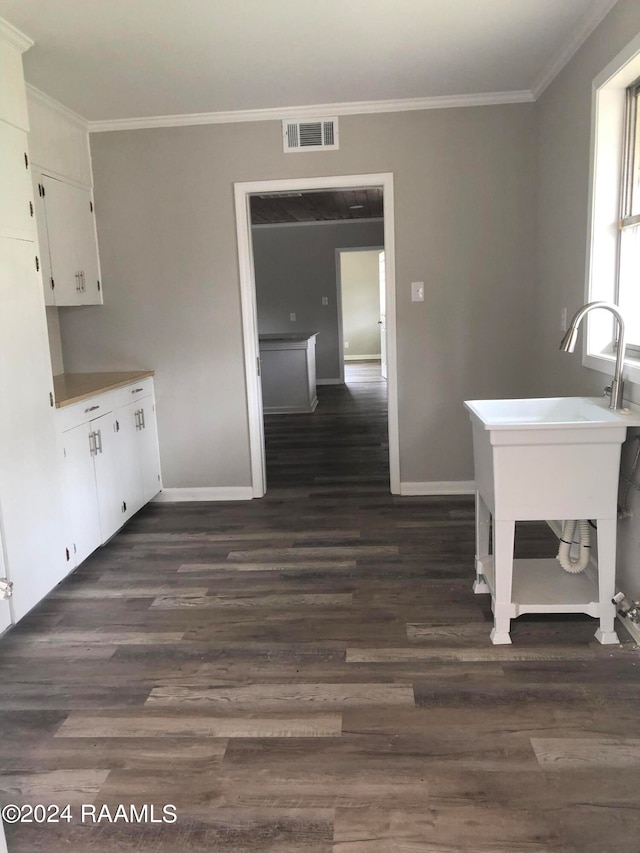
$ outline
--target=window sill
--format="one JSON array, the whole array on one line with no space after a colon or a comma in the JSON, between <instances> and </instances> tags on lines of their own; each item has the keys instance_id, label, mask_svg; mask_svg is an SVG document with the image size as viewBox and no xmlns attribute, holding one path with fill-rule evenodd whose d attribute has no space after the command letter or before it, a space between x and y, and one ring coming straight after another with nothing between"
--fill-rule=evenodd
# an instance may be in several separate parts
<instances>
[{"instance_id":1,"label":"window sill","mask_svg":"<svg viewBox=\"0 0 640 853\"><path fill-rule=\"evenodd\" d=\"M632 402L640 399L640 388L635 388L634 393L629 394L629 384L636 386L640 386L640 358L634 355L632 356L626 356L624 365L623 376L627 387L626 389L625 398L631 398ZM583 366L607 375L613 377L616 359L615 355L605 354L584 353L583 358Z\"/></svg>"}]
</instances>

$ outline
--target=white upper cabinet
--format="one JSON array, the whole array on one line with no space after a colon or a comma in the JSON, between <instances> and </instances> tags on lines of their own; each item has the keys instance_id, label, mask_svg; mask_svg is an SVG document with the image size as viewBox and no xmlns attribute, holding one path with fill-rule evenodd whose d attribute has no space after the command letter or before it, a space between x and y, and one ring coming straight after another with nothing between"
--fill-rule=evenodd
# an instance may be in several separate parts
<instances>
[{"instance_id":1,"label":"white upper cabinet","mask_svg":"<svg viewBox=\"0 0 640 853\"><path fill-rule=\"evenodd\" d=\"M33 45L33 41L2 18L0 21L0 79L2 83L2 95L0 99L0 120L25 130L29 130L29 122L26 95L23 75L22 54Z\"/></svg>"},{"instance_id":2,"label":"white upper cabinet","mask_svg":"<svg viewBox=\"0 0 640 853\"><path fill-rule=\"evenodd\" d=\"M48 235L43 194L42 177L39 169L31 167L31 173L34 211L41 271L44 290L44 299L46 307L55 305L54 294L54 283L51 271Z\"/></svg>"},{"instance_id":3,"label":"white upper cabinet","mask_svg":"<svg viewBox=\"0 0 640 853\"><path fill-rule=\"evenodd\" d=\"M46 304L53 306L102 305L102 290L94 213L91 188L92 178L88 131L86 121L54 100L32 88L28 88L27 99L30 124L29 143L34 172L38 172L34 201L36 206L38 238L43 259L43 279Z\"/></svg>"},{"instance_id":4,"label":"white upper cabinet","mask_svg":"<svg viewBox=\"0 0 640 853\"><path fill-rule=\"evenodd\" d=\"M58 306L73 305L92 305L103 304L92 197L89 190L42 174L39 193L43 208L42 233L46 231L49 253L50 272L49 280L44 279L45 293L52 290L53 302L50 293L47 298L48 303Z\"/></svg>"},{"instance_id":5,"label":"white upper cabinet","mask_svg":"<svg viewBox=\"0 0 640 853\"><path fill-rule=\"evenodd\" d=\"M28 139L25 131L0 120L0 236L33 241L35 236L34 211L28 153Z\"/></svg>"}]
</instances>

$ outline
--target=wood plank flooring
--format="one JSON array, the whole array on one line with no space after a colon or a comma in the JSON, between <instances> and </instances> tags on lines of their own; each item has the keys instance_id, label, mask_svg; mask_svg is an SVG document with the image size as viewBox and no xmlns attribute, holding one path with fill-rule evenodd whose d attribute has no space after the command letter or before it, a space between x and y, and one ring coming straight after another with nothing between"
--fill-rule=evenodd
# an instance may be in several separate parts
<instances>
[{"instance_id":1,"label":"wood plank flooring","mask_svg":"<svg viewBox=\"0 0 640 853\"><path fill-rule=\"evenodd\" d=\"M317 388L319 403L314 413L294 415L267 415L264 420L265 432L267 487L300 486L304 484L342 484L352 487L357 484L389 485L389 477L386 381L381 378L379 363L354 363L345 364L345 386L321 385Z\"/></svg>"},{"instance_id":2,"label":"wood plank flooring","mask_svg":"<svg viewBox=\"0 0 640 853\"><path fill-rule=\"evenodd\" d=\"M640 655L628 636L620 646L599 646L593 639L596 621L582 616L523 617L513 622L512 647L493 647L488 640L491 623L488 597L473 595L473 504L470 498L396 498L376 477L349 485L335 469L309 461L300 486L291 484L295 465L262 500L245 503L149 505L0 642L0 803L71 805L72 822L6 825L9 853L240 853L638 853L640 849ZM545 524L518 525L518 555L553 555L556 543ZM119 804L147 810L145 822L94 822L82 804L115 811ZM177 807L176 823L155 823L167 803Z\"/></svg>"}]
</instances>

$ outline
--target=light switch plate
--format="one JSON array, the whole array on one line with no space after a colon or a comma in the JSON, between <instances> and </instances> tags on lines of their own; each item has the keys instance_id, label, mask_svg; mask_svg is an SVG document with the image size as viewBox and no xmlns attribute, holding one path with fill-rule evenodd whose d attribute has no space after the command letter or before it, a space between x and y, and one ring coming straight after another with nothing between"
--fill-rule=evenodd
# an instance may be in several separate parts
<instances>
[{"instance_id":1,"label":"light switch plate","mask_svg":"<svg viewBox=\"0 0 640 853\"><path fill-rule=\"evenodd\" d=\"M411 300L414 302L424 302L424 282L411 282Z\"/></svg>"}]
</instances>

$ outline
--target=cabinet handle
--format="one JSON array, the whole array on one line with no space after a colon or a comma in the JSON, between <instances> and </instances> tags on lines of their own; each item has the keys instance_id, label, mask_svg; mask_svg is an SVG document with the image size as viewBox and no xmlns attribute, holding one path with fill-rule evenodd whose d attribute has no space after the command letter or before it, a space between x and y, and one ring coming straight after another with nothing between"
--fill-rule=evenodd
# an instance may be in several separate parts
<instances>
[{"instance_id":1,"label":"cabinet handle","mask_svg":"<svg viewBox=\"0 0 640 853\"><path fill-rule=\"evenodd\" d=\"M76 291L80 293L80 276L79 272L76 272L75 276L76 282Z\"/></svg>"},{"instance_id":2,"label":"cabinet handle","mask_svg":"<svg viewBox=\"0 0 640 853\"><path fill-rule=\"evenodd\" d=\"M96 442L95 443L96 433L90 431L89 436L90 455L94 457L97 453Z\"/></svg>"},{"instance_id":3,"label":"cabinet handle","mask_svg":"<svg viewBox=\"0 0 640 853\"><path fill-rule=\"evenodd\" d=\"M81 289L82 292L86 292L85 277L84 271L80 271Z\"/></svg>"},{"instance_id":4,"label":"cabinet handle","mask_svg":"<svg viewBox=\"0 0 640 853\"><path fill-rule=\"evenodd\" d=\"M135 394L143 391L145 389L143 388L136 388L131 391L132 394Z\"/></svg>"},{"instance_id":5,"label":"cabinet handle","mask_svg":"<svg viewBox=\"0 0 640 853\"><path fill-rule=\"evenodd\" d=\"M103 453L102 443L101 430L99 430L95 433L96 437L96 452Z\"/></svg>"},{"instance_id":6,"label":"cabinet handle","mask_svg":"<svg viewBox=\"0 0 640 853\"><path fill-rule=\"evenodd\" d=\"M100 408L100 406L98 405L94 405L90 407L85 409L84 412L87 413L94 411Z\"/></svg>"},{"instance_id":7,"label":"cabinet handle","mask_svg":"<svg viewBox=\"0 0 640 853\"><path fill-rule=\"evenodd\" d=\"M140 412L141 428L142 430L146 429L144 410L145 409L141 409Z\"/></svg>"}]
</instances>

